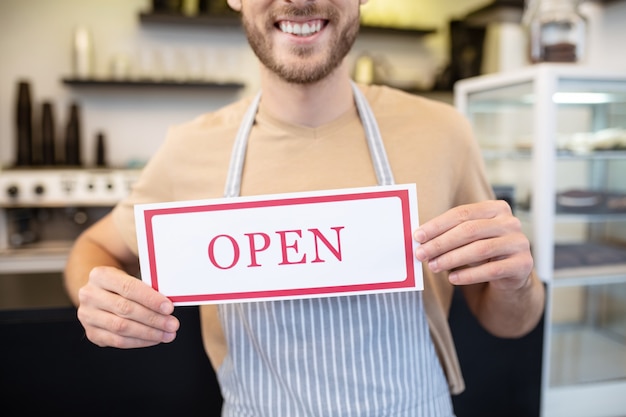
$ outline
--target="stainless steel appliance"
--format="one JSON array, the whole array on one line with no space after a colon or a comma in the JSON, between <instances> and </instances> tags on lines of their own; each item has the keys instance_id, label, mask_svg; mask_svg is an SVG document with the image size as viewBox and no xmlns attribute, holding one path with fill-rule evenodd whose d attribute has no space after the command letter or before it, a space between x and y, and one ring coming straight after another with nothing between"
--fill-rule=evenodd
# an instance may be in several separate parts
<instances>
[{"instance_id":1,"label":"stainless steel appliance","mask_svg":"<svg viewBox=\"0 0 626 417\"><path fill-rule=\"evenodd\" d=\"M61 284L61 273L74 240L83 230L110 211L115 204L128 193L138 174L138 170L126 169L13 169L0 171L0 309L48 306L68 302Z\"/></svg>"}]
</instances>

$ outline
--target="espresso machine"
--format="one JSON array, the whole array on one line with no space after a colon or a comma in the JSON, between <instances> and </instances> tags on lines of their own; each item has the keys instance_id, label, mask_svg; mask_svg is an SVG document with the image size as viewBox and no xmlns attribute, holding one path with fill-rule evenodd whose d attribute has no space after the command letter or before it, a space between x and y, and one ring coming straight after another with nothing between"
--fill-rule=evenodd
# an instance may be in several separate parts
<instances>
[{"instance_id":1,"label":"espresso machine","mask_svg":"<svg viewBox=\"0 0 626 417\"><path fill-rule=\"evenodd\" d=\"M9 306L15 308L33 303L19 300L38 298L33 291L49 287L51 280L56 282L56 288L50 291L62 296L60 280L71 245L80 233L111 210L118 201L126 196L139 173L137 169L77 168L40 169L13 168L0 171L0 308ZM32 288L24 288L30 282Z\"/></svg>"}]
</instances>

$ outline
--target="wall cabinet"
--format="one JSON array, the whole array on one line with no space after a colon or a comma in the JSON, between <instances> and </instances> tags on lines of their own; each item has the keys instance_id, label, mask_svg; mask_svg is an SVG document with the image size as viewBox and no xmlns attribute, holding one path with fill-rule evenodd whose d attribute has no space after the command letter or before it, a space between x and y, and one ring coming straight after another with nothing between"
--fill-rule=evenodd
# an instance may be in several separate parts
<instances>
[{"instance_id":1,"label":"wall cabinet","mask_svg":"<svg viewBox=\"0 0 626 417\"><path fill-rule=\"evenodd\" d=\"M568 64L543 64L511 72L482 76L460 81L455 88L455 102L459 110L470 118L482 150L490 181L496 186L509 190L513 197L514 209L531 241L536 270L548 289L543 361L542 412L543 416L617 416L626 413L626 73L612 74Z\"/></svg>"}]
</instances>

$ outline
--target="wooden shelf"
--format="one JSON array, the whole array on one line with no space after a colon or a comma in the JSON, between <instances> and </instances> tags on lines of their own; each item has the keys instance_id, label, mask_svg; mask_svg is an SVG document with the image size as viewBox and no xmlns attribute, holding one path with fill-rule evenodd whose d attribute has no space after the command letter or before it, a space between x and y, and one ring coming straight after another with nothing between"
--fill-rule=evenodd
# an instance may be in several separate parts
<instances>
[{"instance_id":1,"label":"wooden shelf","mask_svg":"<svg viewBox=\"0 0 626 417\"><path fill-rule=\"evenodd\" d=\"M524 9L524 2L519 0L497 0L492 3L468 13L463 20L467 24L471 26L484 27L493 22L506 22L519 23L521 22Z\"/></svg>"},{"instance_id":2,"label":"wooden shelf","mask_svg":"<svg viewBox=\"0 0 626 417\"><path fill-rule=\"evenodd\" d=\"M437 32L437 28L402 28L382 27L365 25L361 25L360 33L367 34L376 34L395 35L399 35L422 36L432 34Z\"/></svg>"},{"instance_id":3,"label":"wooden shelf","mask_svg":"<svg viewBox=\"0 0 626 417\"><path fill-rule=\"evenodd\" d=\"M242 26L238 15L203 15L189 16L181 14L154 13L148 12L143 12L139 14L139 22L146 24L161 24L186 26L209 27L230 27L239 28Z\"/></svg>"},{"instance_id":4,"label":"wooden shelf","mask_svg":"<svg viewBox=\"0 0 626 417\"><path fill-rule=\"evenodd\" d=\"M201 27L226 27L241 28L241 23L238 15L206 15L188 16L180 14L171 14L144 12L139 14L139 19L141 23L148 24L160 24ZM361 33L374 34L406 35L419 36L431 34L436 32L437 28L402 28L382 27L363 25L361 27Z\"/></svg>"},{"instance_id":5,"label":"wooden shelf","mask_svg":"<svg viewBox=\"0 0 626 417\"><path fill-rule=\"evenodd\" d=\"M245 87L244 83L234 82L221 82L199 81L154 80L135 80L89 79L64 78L62 81L66 85L76 87L141 87L158 88L162 87L167 88L201 88L224 89L239 89Z\"/></svg>"}]
</instances>

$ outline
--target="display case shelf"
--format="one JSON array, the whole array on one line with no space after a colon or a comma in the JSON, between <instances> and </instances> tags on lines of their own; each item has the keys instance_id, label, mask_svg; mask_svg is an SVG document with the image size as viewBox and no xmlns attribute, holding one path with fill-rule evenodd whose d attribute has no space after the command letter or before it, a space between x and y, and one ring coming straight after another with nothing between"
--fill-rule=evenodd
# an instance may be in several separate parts
<instances>
[{"instance_id":1,"label":"display case shelf","mask_svg":"<svg viewBox=\"0 0 626 417\"><path fill-rule=\"evenodd\" d=\"M556 158L560 160L598 160L621 159L626 160L626 150L612 150L578 153L566 150L556 150ZM502 159L525 160L530 160L532 157L532 153L530 149L520 150L509 150L487 149L483 149L482 153L484 160L498 160Z\"/></svg>"},{"instance_id":2,"label":"display case shelf","mask_svg":"<svg viewBox=\"0 0 626 417\"><path fill-rule=\"evenodd\" d=\"M556 211L555 221L559 223L569 223L578 222L593 223L622 222L626 222L626 213L621 212L619 213L575 213L559 211Z\"/></svg>"},{"instance_id":3,"label":"display case shelf","mask_svg":"<svg viewBox=\"0 0 626 417\"><path fill-rule=\"evenodd\" d=\"M555 214L555 223L577 223L581 222L590 223L626 222L626 213L612 213L608 214L586 213L568 213L556 211ZM517 217L526 222L532 222L532 213L526 204L519 204L514 206Z\"/></svg>"},{"instance_id":4,"label":"display case shelf","mask_svg":"<svg viewBox=\"0 0 626 417\"><path fill-rule=\"evenodd\" d=\"M553 284L554 288L573 287L588 287L613 284L619 284L626 283L626 265L606 265L595 268L583 269L584 268L570 269L562 271L557 270L554 276L554 280Z\"/></svg>"}]
</instances>

